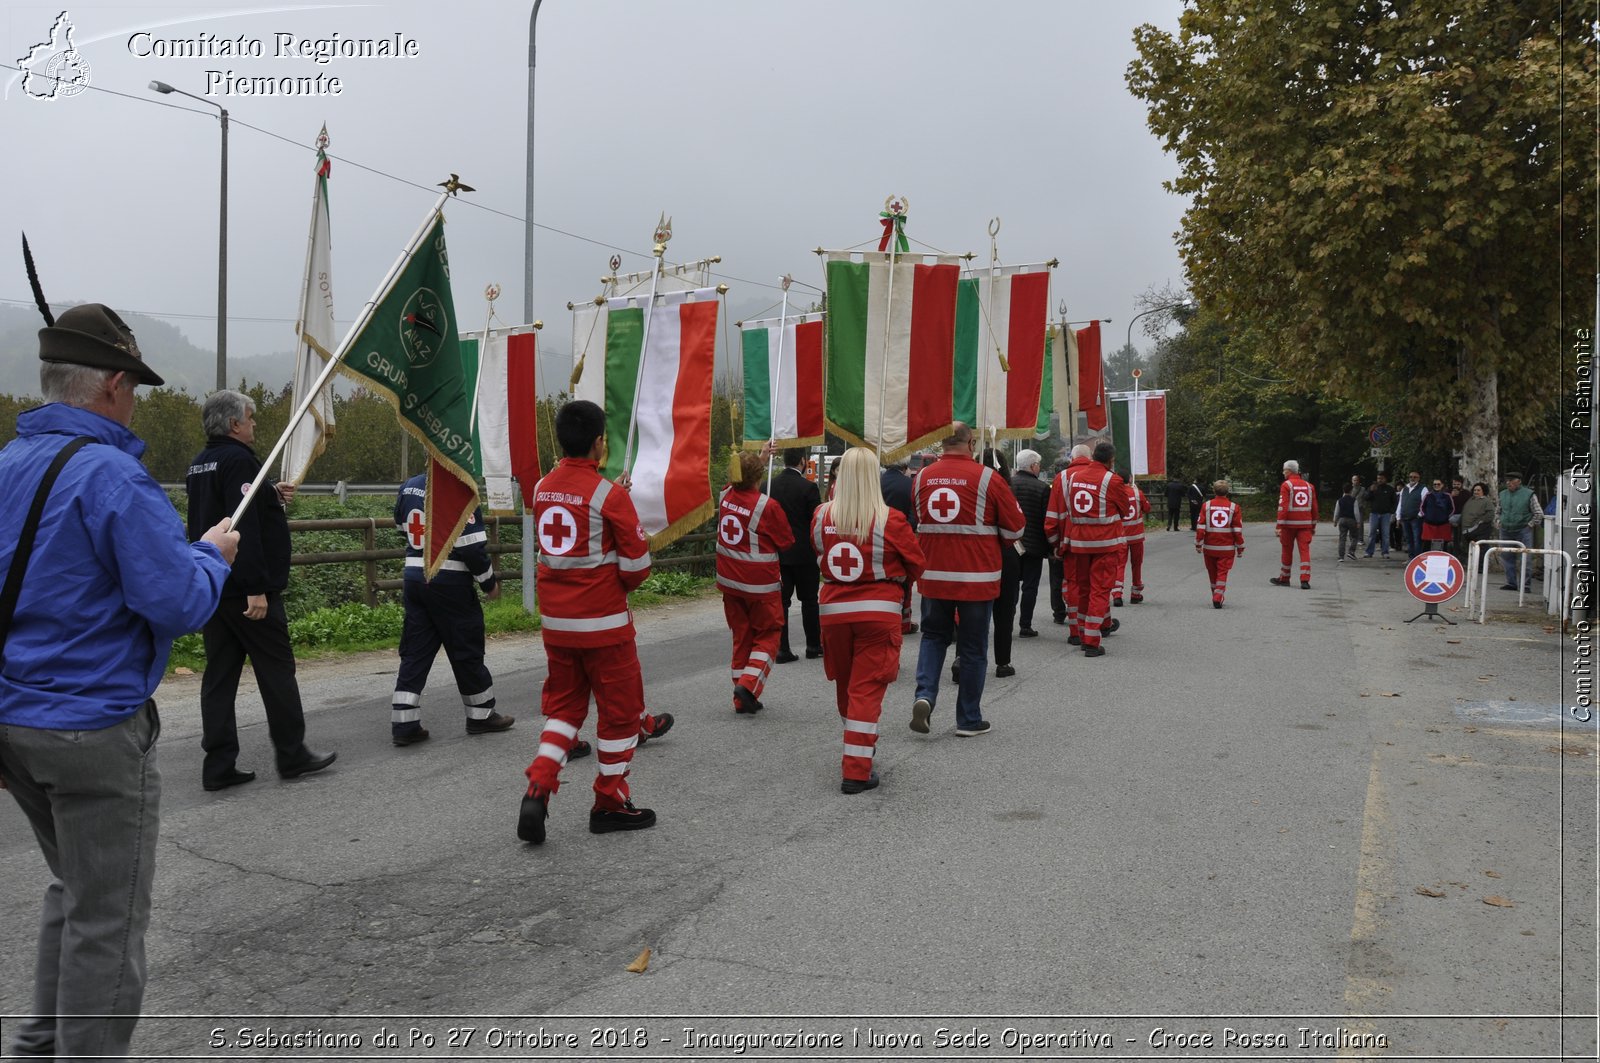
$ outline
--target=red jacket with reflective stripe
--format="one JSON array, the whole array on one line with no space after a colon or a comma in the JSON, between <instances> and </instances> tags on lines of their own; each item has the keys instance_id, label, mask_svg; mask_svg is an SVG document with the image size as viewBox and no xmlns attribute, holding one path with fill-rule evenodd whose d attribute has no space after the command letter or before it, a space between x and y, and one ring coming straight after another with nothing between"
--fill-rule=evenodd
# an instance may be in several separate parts
<instances>
[{"instance_id":1,"label":"red jacket with reflective stripe","mask_svg":"<svg viewBox=\"0 0 1600 1063\"><path fill-rule=\"evenodd\" d=\"M1123 524L1128 505L1127 487L1122 478L1100 463L1090 460L1075 468L1070 466L1057 480L1065 480L1062 490L1065 519L1063 535L1070 552L1092 554L1113 551L1124 544Z\"/></svg>"},{"instance_id":2,"label":"red jacket with reflective stripe","mask_svg":"<svg viewBox=\"0 0 1600 1063\"><path fill-rule=\"evenodd\" d=\"M1289 474L1281 485L1276 524L1277 529L1292 529L1315 528L1317 521L1317 500L1315 488L1297 474Z\"/></svg>"},{"instance_id":3,"label":"red jacket with reflective stripe","mask_svg":"<svg viewBox=\"0 0 1600 1063\"><path fill-rule=\"evenodd\" d=\"M812 519L811 543L819 558L822 581L819 593L820 622L823 626L850 623L877 623L900 626L904 584L914 581L923 571L925 560L917 538L903 514L890 508L887 522L874 524L871 534L864 538L842 535L831 522L831 502L818 507Z\"/></svg>"},{"instance_id":4,"label":"red jacket with reflective stripe","mask_svg":"<svg viewBox=\"0 0 1600 1063\"><path fill-rule=\"evenodd\" d=\"M1218 496L1209 499L1201 508L1196 528L1196 545L1211 553L1231 553L1243 549L1242 514L1239 506L1230 499Z\"/></svg>"},{"instance_id":5,"label":"red jacket with reflective stripe","mask_svg":"<svg viewBox=\"0 0 1600 1063\"><path fill-rule=\"evenodd\" d=\"M923 596L949 600L986 601L999 597L1002 563L1000 549L1010 549L1021 536L1026 522L1006 479L995 469L979 464L971 455L946 454L918 472L912 493L918 520L916 534L927 564L918 584Z\"/></svg>"},{"instance_id":6,"label":"red jacket with reflective stripe","mask_svg":"<svg viewBox=\"0 0 1600 1063\"><path fill-rule=\"evenodd\" d=\"M723 594L747 598L761 598L778 595L781 590L778 553L794 544L794 535L783 507L754 487L742 491L729 485L720 496L716 536L716 581Z\"/></svg>"},{"instance_id":7,"label":"red jacket with reflective stripe","mask_svg":"<svg viewBox=\"0 0 1600 1063\"><path fill-rule=\"evenodd\" d=\"M1124 512L1123 529L1124 542L1128 543L1143 542L1145 538L1145 528L1144 519L1151 509L1148 498L1136 483L1125 484L1128 495L1128 501Z\"/></svg>"},{"instance_id":8,"label":"red jacket with reflective stripe","mask_svg":"<svg viewBox=\"0 0 1600 1063\"><path fill-rule=\"evenodd\" d=\"M648 539L627 492L599 476L595 461L568 457L535 485L533 515L541 553L537 568L537 591L543 638L550 645L583 648L629 642L636 636L626 594L648 578L651 562Z\"/></svg>"},{"instance_id":9,"label":"red jacket with reflective stripe","mask_svg":"<svg viewBox=\"0 0 1600 1063\"><path fill-rule=\"evenodd\" d=\"M1045 514L1045 530L1047 539L1059 557L1069 552L1066 534L1066 507L1064 491L1071 473L1089 462L1089 457L1073 458L1064 469L1053 480Z\"/></svg>"}]
</instances>

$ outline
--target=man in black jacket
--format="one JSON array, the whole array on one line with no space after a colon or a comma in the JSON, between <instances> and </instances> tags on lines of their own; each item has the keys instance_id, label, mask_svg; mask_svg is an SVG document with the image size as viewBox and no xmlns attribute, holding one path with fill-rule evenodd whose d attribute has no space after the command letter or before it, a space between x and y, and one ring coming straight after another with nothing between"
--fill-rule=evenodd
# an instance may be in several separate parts
<instances>
[{"instance_id":1,"label":"man in black jacket","mask_svg":"<svg viewBox=\"0 0 1600 1063\"><path fill-rule=\"evenodd\" d=\"M811 516L820 503L819 489L803 473L808 451L804 446L783 450L785 468L768 482L767 493L781 506L789 520L795 541L793 545L779 554L781 590L784 613L784 625L776 663L788 663L799 659L790 649L788 611L793 597L797 595L800 599L807 659L822 657L818 604L819 571L810 536Z\"/></svg>"},{"instance_id":2,"label":"man in black jacket","mask_svg":"<svg viewBox=\"0 0 1600 1063\"><path fill-rule=\"evenodd\" d=\"M1169 531L1176 532L1180 531L1179 525L1180 513L1188 489L1183 479L1174 473L1165 488L1168 524Z\"/></svg>"},{"instance_id":3,"label":"man in black jacket","mask_svg":"<svg viewBox=\"0 0 1600 1063\"><path fill-rule=\"evenodd\" d=\"M1061 599L1059 564L1045 535L1044 525L1051 487L1039 478L1043 457L1037 452L1028 448L1017 455L1017 468L1010 481L1015 496L1024 516L1025 524L1021 540L1022 554L1020 561L1019 638L1034 638L1039 633L1031 626L1040 580L1047 561L1054 561L1049 592L1053 615L1065 616L1065 606Z\"/></svg>"},{"instance_id":4,"label":"man in black jacket","mask_svg":"<svg viewBox=\"0 0 1600 1063\"><path fill-rule=\"evenodd\" d=\"M290 545L285 506L295 493L294 485L276 485L268 478L238 522L239 550L216 612L202 630L206 661L201 691L204 760L201 782L211 792L252 781L256 773L235 767L239 749L234 704L245 657L252 661L281 778L291 779L327 768L338 755L313 753L304 743L305 725L282 595L288 580ZM225 390L209 395L201 412L208 445L193 461L187 475L189 538L194 541L219 520L231 515L262 466L251 447L255 434L254 403L247 395Z\"/></svg>"},{"instance_id":5,"label":"man in black jacket","mask_svg":"<svg viewBox=\"0 0 1600 1063\"><path fill-rule=\"evenodd\" d=\"M908 473L909 461L902 459L884 470L880 479L880 489L885 503L905 516L914 531L917 526L914 497L914 482ZM908 580L903 589L902 614L902 634L917 633L918 625L911 619L912 585Z\"/></svg>"}]
</instances>

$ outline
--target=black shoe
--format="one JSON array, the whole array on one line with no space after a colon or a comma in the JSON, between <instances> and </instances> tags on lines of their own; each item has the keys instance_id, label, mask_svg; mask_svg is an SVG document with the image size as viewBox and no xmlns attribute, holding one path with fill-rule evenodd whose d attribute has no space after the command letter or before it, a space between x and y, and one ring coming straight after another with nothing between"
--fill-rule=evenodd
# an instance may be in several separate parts
<instances>
[{"instance_id":1,"label":"black shoe","mask_svg":"<svg viewBox=\"0 0 1600 1063\"><path fill-rule=\"evenodd\" d=\"M1302 590L1309 590L1311 587L1310 581L1303 578L1300 582L1300 586Z\"/></svg>"},{"instance_id":2,"label":"black shoe","mask_svg":"<svg viewBox=\"0 0 1600 1063\"><path fill-rule=\"evenodd\" d=\"M650 809L637 808L628 800L623 809L613 810L591 809L589 832L596 834L644 829L653 826L656 821L656 814Z\"/></svg>"},{"instance_id":3,"label":"black shoe","mask_svg":"<svg viewBox=\"0 0 1600 1063\"><path fill-rule=\"evenodd\" d=\"M774 658L775 662L780 664L791 663L799 660L801 658L789 651L780 651Z\"/></svg>"},{"instance_id":4,"label":"black shoe","mask_svg":"<svg viewBox=\"0 0 1600 1063\"><path fill-rule=\"evenodd\" d=\"M502 732L511 729L515 723L515 718L492 711L489 716L481 720L467 719L466 724L466 733L472 735Z\"/></svg>"},{"instance_id":5,"label":"black shoe","mask_svg":"<svg viewBox=\"0 0 1600 1063\"><path fill-rule=\"evenodd\" d=\"M762 710L764 706L748 689L742 686L734 685L735 712L742 714L753 714Z\"/></svg>"},{"instance_id":6,"label":"black shoe","mask_svg":"<svg viewBox=\"0 0 1600 1063\"><path fill-rule=\"evenodd\" d=\"M872 771L867 780L843 779L840 785L840 792L846 794L857 794L878 788L880 781L877 771Z\"/></svg>"},{"instance_id":7,"label":"black shoe","mask_svg":"<svg viewBox=\"0 0 1600 1063\"><path fill-rule=\"evenodd\" d=\"M577 740L569 751L567 757L567 762L589 756L593 751L592 746L587 741L581 740Z\"/></svg>"},{"instance_id":8,"label":"black shoe","mask_svg":"<svg viewBox=\"0 0 1600 1063\"><path fill-rule=\"evenodd\" d=\"M203 788L207 791L218 791L234 786L245 784L255 780L256 772L231 768L226 772L213 779L203 780Z\"/></svg>"},{"instance_id":9,"label":"black shoe","mask_svg":"<svg viewBox=\"0 0 1600 1063\"><path fill-rule=\"evenodd\" d=\"M1031 627L1023 627L1019 629L1018 638L1033 638L1038 637L1039 632Z\"/></svg>"},{"instance_id":10,"label":"black shoe","mask_svg":"<svg viewBox=\"0 0 1600 1063\"><path fill-rule=\"evenodd\" d=\"M1124 599L1120 596L1115 596L1112 600L1112 605L1115 607L1120 607L1124 606Z\"/></svg>"},{"instance_id":11,"label":"black shoe","mask_svg":"<svg viewBox=\"0 0 1600 1063\"><path fill-rule=\"evenodd\" d=\"M1070 635L1067 641L1069 645L1077 646L1081 645L1081 637L1077 635Z\"/></svg>"},{"instance_id":12,"label":"black shoe","mask_svg":"<svg viewBox=\"0 0 1600 1063\"><path fill-rule=\"evenodd\" d=\"M959 664L953 664L951 668L951 682L959 683Z\"/></svg>"},{"instance_id":13,"label":"black shoe","mask_svg":"<svg viewBox=\"0 0 1600 1063\"><path fill-rule=\"evenodd\" d=\"M279 767L278 772L281 778L287 780L318 772L330 766L337 759L337 753L317 754L302 745L300 756L289 764Z\"/></svg>"},{"instance_id":14,"label":"black shoe","mask_svg":"<svg viewBox=\"0 0 1600 1063\"><path fill-rule=\"evenodd\" d=\"M1139 593L1133 593L1129 598L1130 604L1141 604L1144 600L1144 596Z\"/></svg>"},{"instance_id":15,"label":"black shoe","mask_svg":"<svg viewBox=\"0 0 1600 1063\"><path fill-rule=\"evenodd\" d=\"M1515 591L1518 589L1515 585L1509 584L1503 584L1499 589L1510 591Z\"/></svg>"},{"instance_id":16,"label":"black shoe","mask_svg":"<svg viewBox=\"0 0 1600 1063\"><path fill-rule=\"evenodd\" d=\"M424 728L419 727L414 730L401 733L392 733L392 743L398 747L403 747L424 742L430 739L430 733Z\"/></svg>"},{"instance_id":17,"label":"black shoe","mask_svg":"<svg viewBox=\"0 0 1600 1063\"><path fill-rule=\"evenodd\" d=\"M1214 608L1219 609L1223 608L1223 601L1214 600L1212 603Z\"/></svg>"},{"instance_id":18,"label":"black shoe","mask_svg":"<svg viewBox=\"0 0 1600 1063\"><path fill-rule=\"evenodd\" d=\"M1105 650L1103 646L1096 645L1092 646L1083 646L1083 655L1086 657L1097 657L1105 655Z\"/></svg>"},{"instance_id":19,"label":"black shoe","mask_svg":"<svg viewBox=\"0 0 1600 1063\"><path fill-rule=\"evenodd\" d=\"M914 703L910 727L914 732L925 734L930 733L930 721L932 710L932 704L928 699L918 698Z\"/></svg>"},{"instance_id":20,"label":"black shoe","mask_svg":"<svg viewBox=\"0 0 1600 1063\"><path fill-rule=\"evenodd\" d=\"M1101 632L1102 636L1107 636L1116 633L1120 628L1120 620L1115 618L1111 618L1106 623Z\"/></svg>"},{"instance_id":21,"label":"black shoe","mask_svg":"<svg viewBox=\"0 0 1600 1063\"><path fill-rule=\"evenodd\" d=\"M1273 577L1268 580L1273 585L1283 587L1287 587L1290 585L1287 577Z\"/></svg>"},{"instance_id":22,"label":"black shoe","mask_svg":"<svg viewBox=\"0 0 1600 1063\"><path fill-rule=\"evenodd\" d=\"M655 716L655 728L648 734L641 733L636 746L641 749L649 740L663 736L671 729L675 721L675 717L670 713L663 713Z\"/></svg>"},{"instance_id":23,"label":"black shoe","mask_svg":"<svg viewBox=\"0 0 1600 1063\"><path fill-rule=\"evenodd\" d=\"M996 678L1005 678L1015 676L1015 668L1009 664L1004 664L996 666Z\"/></svg>"},{"instance_id":24,"label":"black shoe","mask_svg":"<svg viewBox=\"0 0 1600 1063\"><path fill-rule=\"evenodd\" d=\"M971 737L984 735L991 732L992 728L991 724L987 720L982 720L975 724L967 727L958 727L955 732L956 736L967 737Z\"/></svg>"},{"instance_id":25,"label":"black shoe","mask_svg":"<svg viewBox=\"0 0 1600 1063\"><path fill-rule=\"evenodd\" d=\"M819 659L823 657L823 650L820 648L814 648L808 647L805 651L805 655L806 659Z\"/></svg>"},{"instance_id":26,"label":"black shoe","mask_svg":"<svg viewBox=\"0 0 1600 1063\"><path fill-rule=\"evenodd\" d=\"M1056 625L1061 626L1065 626L1067 622L1064 614L1059 616L1053 616L1052 622Z\"/></svg>"},{"instance_id":27,"label":"black shoe","mask_svg":"<svg viewBox=\"0 0 1600 1063\"><path fill-rule=\"evenodd\" d=\"M517 830L517 835L520 840L535 845L542 844L546 836L545 822L548 816L547 805L548 795L535 796L531 793L524 796L521 802Z\"/></svg>"}]
</instances>

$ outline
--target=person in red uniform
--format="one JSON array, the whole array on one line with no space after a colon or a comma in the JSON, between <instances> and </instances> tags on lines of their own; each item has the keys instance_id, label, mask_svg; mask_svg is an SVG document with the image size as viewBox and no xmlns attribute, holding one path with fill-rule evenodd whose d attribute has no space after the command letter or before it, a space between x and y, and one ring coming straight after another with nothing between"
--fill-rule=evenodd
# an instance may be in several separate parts
<instances>
[{"instance_id":1,"label":"person in red uniform","mask_svg":"<svg viewBox=\"0 0 1600 1063\"><path fill-rule=\"evenodd\" d=\"M654 811L632 805L627 776L644 714L643 686L627 595L648 577L651 563L648 539L627 492L627 476L614 483L601 477L598 466L605 449L605 414L595 403L580 400L567 403L556 413L555 436L565 458L535 485L533 515L540 551L537 573L538 608L549 667L540 705L546 719L536 756L525 772L530 782L519 813L518 837L535 845L544 842L548 802L559 787L559 776L587 713L591 693L597 706L597 769L589 828L592 833L648 828L657 821Z\"/></svg>"},{"instance_id":2,"label":"person in red uniform","mask_svg":"<svg viewBox=\"0 0 1600 1063\"><path fill-rule=\"evenodd\" d=\"M1112 591L1112 605L1123 606L1124 577L1131 563L1131 592L1127 598L1133 605L1143 602L1142 566L1145 541L1145 518L1151 510L1148 498L1135 481L1129 479L1125 481L1128 493L1128 504L1123 524L1124 548L1118 564Z\"/></svg>"},{"instance_id":3,"label":"person in red uniform","mask_svg":"<svg viewBox=\"0 0 1600 1063\"><path fill-rule=\"evenodd\" d=\"M1045 526L1047 539L1061 561L1062 577L1060 591L1065 611L1065 622L1069 630L1068 645L1082 645L1082 617L1079 607L1076 567L1070 556L1070 549L1066 532L1066 511L1065 490L1072 471L1090 462L1092 453L1087 445L1078 444L1071 449L1069 462L1054 479L1047 504Z\"/></svg>"},{"instance_id":4,"label":"person in red uniform","mask_svg":"<svg viewBox=\"0 0 1600 1063\"><path fill-rule=\"evenodd\" d=\"M1284 481L1281 486L1277 512L1276 529L1281 545L1281 562L1279 575L1269 581L1274 585L1288 587L1294 550L1298 546L1300 561L1300 588L1310 590L1311 559L1310 549L1316 526L1318 511L1315 487L1299 476L1299 464L1292 459L1283 464Z\"/></svg>"},{"instance_id":5,"label":"person in red uniform","mask_svg":"<svg viewBox=\"0 0 1600 1063\"><path fill-rule=\"evenodd\" d=\"M841 793L855 794L878 787L880 778L873 768L883 698L888 685L898 677L903 636L900 611L904 587L923 573L924 556L908 520L882 500L875 452L857 446L840 458L832 499L815 510L810 541L819 558L822 581L819 602L825 673L835 684L837 709L844 723Z\"/></svg>"},{"instance_id":6,"label":"person in red uniform","mask_svg":"<svg viewBox=\"0 0 1600 1063\"><path fill-rule=\"evenodd\" d=\"M1213 607L1220 610L1223 606L1227 577L1237 555L1242 556L1244 549L1241 508L1229 498L1231 488L1227 480L1218 480L1213 485L1214 497L1202 505L1196 529L1196 552L1202 554L1211 586Z\"/></svg>"},{"instance_id":7,"label":"person in red uniform","mask_svg":"<svg viewBox=\"0 0 1600 1063\"><path fill-rule=\"evenodd\" d=\"M1123 522L1129 505L1126 483L1109 467L1116 454L1112 443L1102 440L1094 445L1090 461L1067 470L1062 491L1065 516L1064 540L1070 555L1067 562L1075 567L1075 588L1081 627L1081 645L1085 657L1104 656L1101 635L1115 632L1121 624L1109 616L1111 593L1123 544Z\"/></svg>"},{"instance_id":8,"label":"person in red uniform","mask_svg":"<svg viewBox=\"0 0 1600 1063\"><path fill-rule=\"evenodd\" d=\"M927 734L948 647L955 641L959 666L959 692L956 704L957 736L985 735L992 725L982 717L981 698L986 678L988 641L992 607L999 594L1002 572L1001 548L1010 548L1021 536L1026 522L1005 477L972 457L976 439L970 426L957 421L943 443L943 456L919 471L914 483L918 541L928 563L919 580L922 603L921 640L911 730Z\"/></svg>"},{"instance_id":9,"label":"person in red uniform","mask_svg":"<svg viewBox=\"0 0 1600 1063\"><path fill-rule=\"evenodd\" d=\"M716 582L723 596L725 618L732 634L733 709L737 713L756 713L764 707L759 700L779 646L783 625L779 552L794 545L794 536L783 508L759 490L771 450L738 454L735 478L720 496L716 540Z\"/></svg>"}]
</instances>

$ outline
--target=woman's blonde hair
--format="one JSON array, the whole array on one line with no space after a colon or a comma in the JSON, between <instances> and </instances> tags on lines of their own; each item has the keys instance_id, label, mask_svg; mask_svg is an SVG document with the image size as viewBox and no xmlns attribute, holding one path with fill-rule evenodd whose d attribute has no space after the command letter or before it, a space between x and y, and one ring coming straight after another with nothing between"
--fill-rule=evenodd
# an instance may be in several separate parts
<instances>
[{"instance_id":1,"label":"woman's blonde hair","mask_svg":"<svg viewBox=\"0 0 1600 1063\"><path fill-rule=\"evenodd\" d=\"M830 514L831 522L842 535L863 539L870 534L875 523L887 523L888 509L882 497L878 462L874 451L861 447L853 447L845 452L837 464L835 485Z\"/></svg>"}]
</instances>

